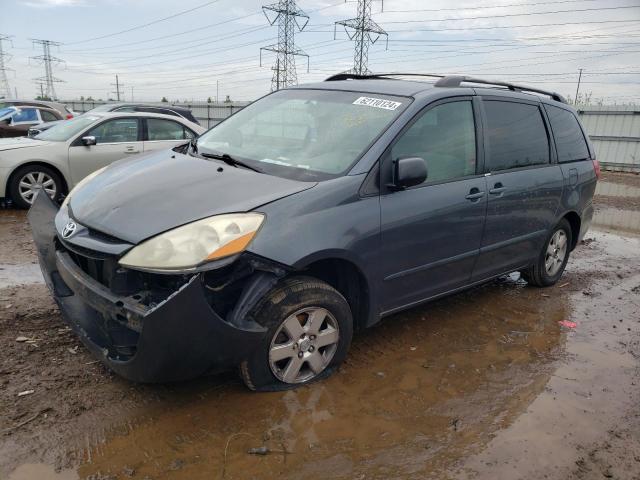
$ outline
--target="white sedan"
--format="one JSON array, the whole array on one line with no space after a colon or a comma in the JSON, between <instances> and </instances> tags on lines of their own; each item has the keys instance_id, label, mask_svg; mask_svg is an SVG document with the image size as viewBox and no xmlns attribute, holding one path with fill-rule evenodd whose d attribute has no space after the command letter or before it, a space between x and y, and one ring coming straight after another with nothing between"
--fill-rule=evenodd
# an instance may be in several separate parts
<instances>
[{"instance_id":1,"label":"white sedan","mask_svg":"<svg viewBox=\"0 0 640 480\"><path fill-rule=\"evenodd\" d=\"M8 197L19 207L28 208L33 200L36 190L41 187L53 198L70 191L78 182L91 173L115 161L131 155L154 150L171 148L199 135L206 129L180 117L149 113L100 112L83 115L61 123L32 138L27 137L0 139L0 198Z\"/></svg>"}]
</instances>

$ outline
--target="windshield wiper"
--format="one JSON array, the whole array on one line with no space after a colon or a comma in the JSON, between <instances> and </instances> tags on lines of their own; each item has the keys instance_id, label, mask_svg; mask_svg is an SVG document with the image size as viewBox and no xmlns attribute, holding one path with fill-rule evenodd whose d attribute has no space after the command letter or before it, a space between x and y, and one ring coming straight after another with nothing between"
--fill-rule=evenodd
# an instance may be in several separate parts
<instances>
[{"instance_id":1,"label":"windshield wiper","mask_svg":"<svg viewBox=\"0 0 640 480\"><path fill-rule=\"evenodd\" d=\"M234 158L226 153L222 154L202 153L198 154L204 157L221 160L229 165L239 167L243 167L262 174L262 170Z\"/></svg>"}]
</instances>

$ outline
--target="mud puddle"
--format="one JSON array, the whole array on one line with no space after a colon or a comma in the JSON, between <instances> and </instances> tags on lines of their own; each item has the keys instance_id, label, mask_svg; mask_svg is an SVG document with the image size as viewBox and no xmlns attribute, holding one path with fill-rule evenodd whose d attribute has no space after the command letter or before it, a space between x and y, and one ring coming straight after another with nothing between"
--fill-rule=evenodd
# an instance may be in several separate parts
<instances>
[{"instance_id":1,"label":"mud puddle","mask_svg":"<svg viewBox=\"0 0 640 480\"><path fill-rule=\"evenodd\" d=\"M249 393L233 375L218 376L195 383L152 388L160 398L99 432L89 433L72 448L72 457L82 462L76 471L79 478L224 479L243 478L529 478L569 478L583 449L623 423L637 405L638 334L640 325L634 315L640 305L638 267L631 262L640 250L640 240L599 233L577 251L561 284L550 289L528 288L514 274L498 282L386 319L380 326L357 337L344 368L326 381L294 391L266 394ZM559 325L564 320L577 323L575 329ZM640 474L640 463L632 467Z\"/></svg>"}]
</instances>

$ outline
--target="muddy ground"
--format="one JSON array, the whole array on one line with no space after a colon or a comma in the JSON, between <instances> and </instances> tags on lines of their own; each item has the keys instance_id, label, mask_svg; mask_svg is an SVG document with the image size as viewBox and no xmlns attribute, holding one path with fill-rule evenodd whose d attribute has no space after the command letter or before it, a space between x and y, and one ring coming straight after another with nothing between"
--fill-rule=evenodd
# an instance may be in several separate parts
<instances>
[{"instance_id":1,"label":"muddy ground","mask_svg":"<svg viewBox=\"0 0 640 480\"><path fill-rule=\"evenodd\" d=\"M636 225L638 176L608 173L598 190L596 224L585 242L575 250L561 283L549 289L530 288L515 275L386 319L379 326L356 336L345 366L329 380L294 391L255 395L246 390L233 372L188 383L164 385L136 385L116 377L92 359L66 327L39 276L23 212L0 210L0 479L124 479L359 478L640 479L640 224ZM265 455L250 454L249 449L264 447Z\"/></svg>"}]
</instances>

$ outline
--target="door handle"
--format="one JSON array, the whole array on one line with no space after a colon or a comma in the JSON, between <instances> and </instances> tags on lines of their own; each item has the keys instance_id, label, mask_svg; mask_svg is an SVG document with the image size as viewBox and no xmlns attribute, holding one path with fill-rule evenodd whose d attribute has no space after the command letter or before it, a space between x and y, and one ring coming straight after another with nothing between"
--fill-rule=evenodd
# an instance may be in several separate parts
<instances>
[{"instance_id":1,"label":"door handle","mask_svg":"<svg viewBox=\"0 0 640 480\"><path fill-rule=\"evenodd\" d=\"M504 187L502 183L498 182L497 182L492 189L489 190L489 193L493 195L497 195L501 196L502 194L506 189L506 187Z\"/></svg>"},{"instance_id":2,"label":"door handle","mask_svg":"<svg viewBox=\"0 0 640 480\"><path fill-rule=\"evenodd\" d=\"M131 154L139 153L140 151L141 150L137 150L133 149L136 147L132 146L128 146L124 152L124 153Z\"/></svg>"},{"instance_id":3,"label":"door handle","mask_svg":"<svg viewBox=\"0 0 640 480\"><path fill-rule=\"evenodd\" d=\"M475 202L477 201L485 195L485 191L480 191L479 189L474 187L470 190L469 194L465 196L466 199Z\"/></svg>"}]
</instances>

